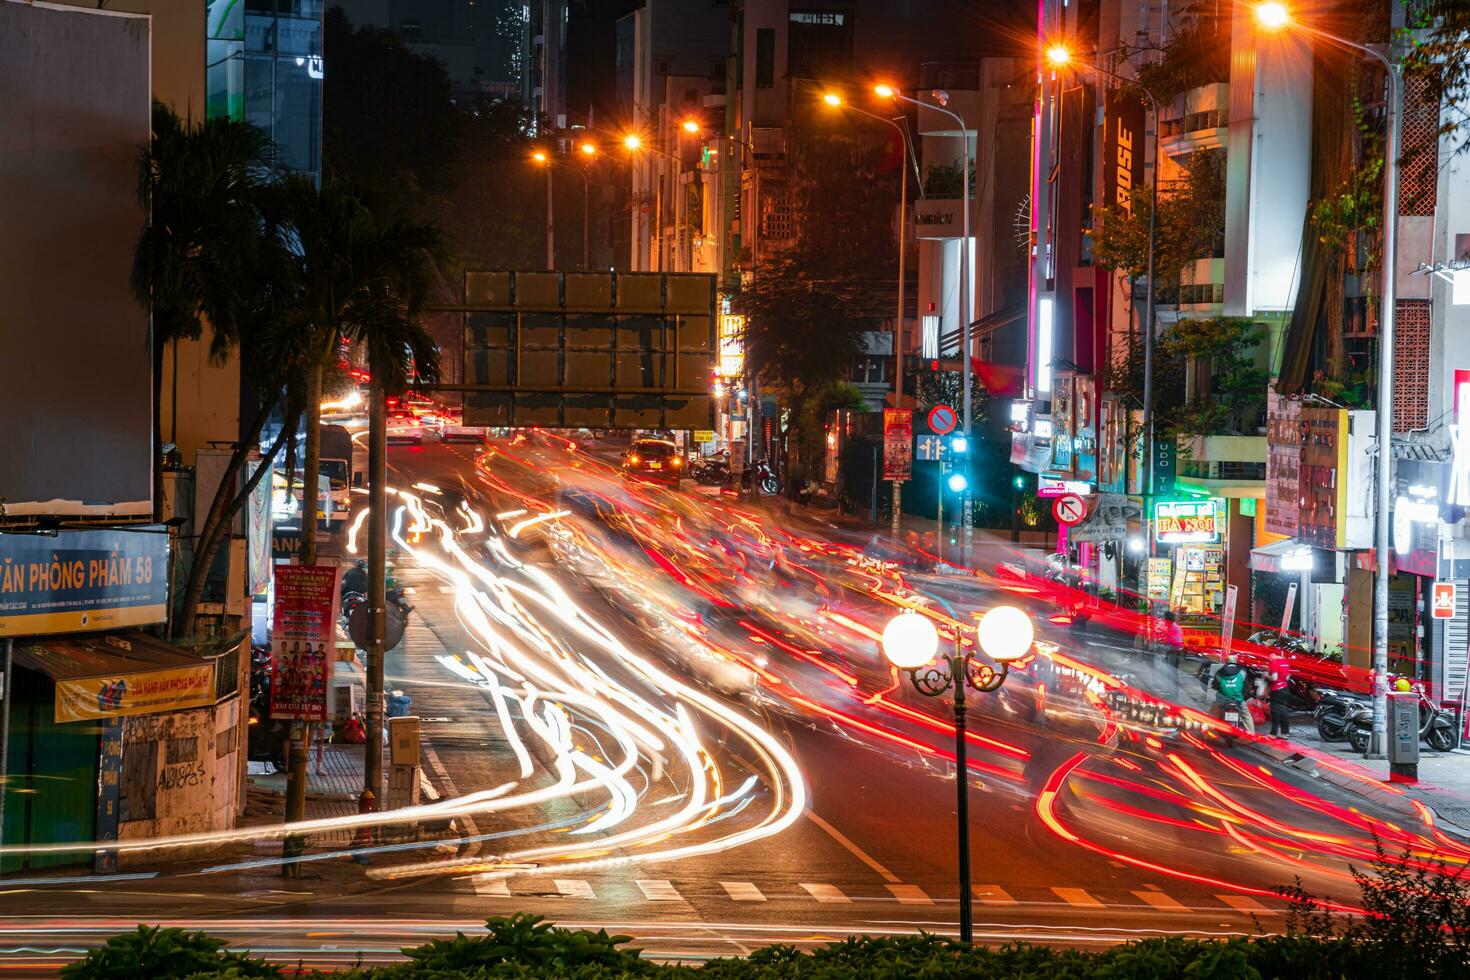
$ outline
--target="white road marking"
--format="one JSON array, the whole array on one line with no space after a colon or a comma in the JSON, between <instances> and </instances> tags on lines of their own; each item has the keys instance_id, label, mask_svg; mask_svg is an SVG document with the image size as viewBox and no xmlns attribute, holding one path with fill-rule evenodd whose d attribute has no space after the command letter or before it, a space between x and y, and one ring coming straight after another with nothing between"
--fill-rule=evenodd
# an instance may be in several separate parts
<instances>
[{"instance_id":1,"label":"white road marking","mask_svg":"<svg viewBox=\"0 0 1470 980\"><path fill-rule=\"evenodd\" d=\"M983 904L992 905L1015 905L1019 903L1007 892L998 886L992 885L973 886L972 892L975 898Z\"/></svg>"},{"instance_id":2,"label":"white road marking","mask_svg":"<svg viewBox=\"0 0 1470 980\"><path fill-rule=\"evenodd\" d=\"M767 900L757 886L749 882L731 882L724 881L719 882L733 901L746 901L763 902Z\"/></svg>"},{"instance_id":3,"label":"white road marking","mask_svg":"<svg viewBox=\"0 0 1470 980\"><path fill-rule=\"evenodd\" d=\"M679 901L683 898L668 880L637 880L635 883L649 901Z\"/></svg>"},{"instance_id":4,"label":"white road marking","mask_svg":"<svg viewBox=\"0 0 1470 980\"><path fill-rule=\"evenodd\" d=\"M470 879L477 896L484 897L510 897L510 892L507 881L503 878L489 878L482 876L474 876Z\"/></svg>"},{"instance_id":5,"label":"white road marking","mask_svg":"<svg viewBox=\"0 0 1470 980\"><path fill-rule=\"evenodd\" d=\"M1098 908L1104 907L1102 902L1093 897L1085 889L1053 887L1052 891L1065 901L1072 905L1081 907Z\"/></svg>"},{"instance_id":6,"label":"white road marking","mask_svg":"<svg viewBox=\"0 0 1470 980\"><path fill-rule=\"evenodd\" d=\"M1160 891L1152 890L1135 890L1131 893L1156 909L1167 911L1187 911L1186 907L1182 904Z\"/></svg>"},{"instance_id":7,"label":"white road marking","mask_svg":"<svg viewBox=\"0 0 1470 980\"><path fill-rule=\"evenodd\" d=\"M886 887L900 904L915 905L930 905L934 904L932 899L917 885L888 883Z\"/></svg>"},{"instance_id":8,"label":"white road marking","mask_svg":"<svg viewBox=\"0 0 1470 980\"><path fill-rule=\"evenodd\" d=\"M809 808L804 814L809 818L840 844L875 871L889 883L899 883L900 879L843 834Z\"/></svg>"},{"instance_id":9,"label":"white road marking","mask_svg":"<svg viewBox=\"0 0 1470 980\"><path fill-rule=\"evenodd\" d=\"M800 887L805 890L820 903L829 904L850 904L851 900L834 885L817 883L801 883Z\"/></svg>"},{"instance_id":10,"label":"white road marking","mask_svg":"<svg viewBox=\"0 0 1470 980\"><path fill-rule=\"evenodd\" d=\"M591 886L587 881L578 879L554 879L554 884L560 894L564 897L587 898L596 898Z\"/></svg>"},{"instance_id":11,"label":"white road marking","mask_svg":"<svg viewBox=\"0 0 1470 980\"><path fill-rule=\"evenodd\" d=\"M1241 895L1234 895L1221 894L1214 896L1227 905L1241 912L1260 914L1280 914L1279 910L1270 908L1247 896Z\"/></svg>"}]
</instances>

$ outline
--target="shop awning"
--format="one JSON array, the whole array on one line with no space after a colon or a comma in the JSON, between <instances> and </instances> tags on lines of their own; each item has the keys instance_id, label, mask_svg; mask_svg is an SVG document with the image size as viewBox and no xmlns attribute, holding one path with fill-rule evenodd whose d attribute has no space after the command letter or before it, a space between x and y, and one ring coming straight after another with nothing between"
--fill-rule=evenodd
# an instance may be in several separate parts
<instances>
[{"instance_id":1,"label":"shop awning","mask_svg":"<svg viewBox=\"0 0 1470 980\"><path fill-rule=\"evenodd\" d=\"M1292 539L1285 539L1252 550L1249 563L1251 570L1260 572L1293 573L1305 570L1310 570L1312 561L1311 548ZM1292 560L1288 560L1287 556L1291 556Z\"/></svg>"},{"instance_id":2,"label":"shop awning","mask_svg":"<svg viewBox=\"0 0 1470 980\"><path fill-rule=\"evenodd\" d=\"M56 684L55 714L58 722L107 719L207 706L215 703L214 660L203 659L148 634L134 631L118 633L56 636L41 640L17 642L12 655L16 664L49 676Z\"/></svg>"}]
</instances>

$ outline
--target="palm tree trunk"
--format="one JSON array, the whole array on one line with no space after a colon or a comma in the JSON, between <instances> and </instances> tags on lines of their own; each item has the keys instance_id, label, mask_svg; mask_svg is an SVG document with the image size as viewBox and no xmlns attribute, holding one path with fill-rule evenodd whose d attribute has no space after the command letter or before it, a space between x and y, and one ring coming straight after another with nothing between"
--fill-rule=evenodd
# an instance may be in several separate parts
<instances>
[{"instance_id":1,"label":"palm tree trunk","mask_svg":"<svg viewBox=\"0 0 1470 980\"><path fill-rule=\"evenodd\" d=\"M160 522L164 521L163 462L161 427L161 396L163 380L162 375L164 359L164 342L158 337L154 323L151 339L153 376L152 374L152 483L153 521Z\"/></svg>"},{"instance_id":2,"label":"palm tree trunk","mask_svg":"<svg viewBox=\"0 0 1470 980\"><path fill-rule=\"evenodd\" d=\"M305 414L305 448L301 537L302 536L301 564L315 565L317 553L317 531L320 518L318 510L320 458L320 409L323 373L323 364L319 360L308 369Z\"/></svg>"},{"instance_id":3,"label":"palm tree trunk","mask_svg":"<svg viewBox=\"0 0 1470 980\"><path fill-rule=\"evenodd\" d=\"M213 499L209 513L199 531L193 563L173 635L177 637L192 635L197 617L197 609L209 571L224 531L266 473L270 471L272 462L293 429L289 419L275 443L261 461L256 471L238 494L233 494L233 480L222 479ZM231 458L227 473L233 475L244 465L252 446L256 445L276 401L274 397L263 403L247 437L238 444Z\"/></svg>"}]
</instances>

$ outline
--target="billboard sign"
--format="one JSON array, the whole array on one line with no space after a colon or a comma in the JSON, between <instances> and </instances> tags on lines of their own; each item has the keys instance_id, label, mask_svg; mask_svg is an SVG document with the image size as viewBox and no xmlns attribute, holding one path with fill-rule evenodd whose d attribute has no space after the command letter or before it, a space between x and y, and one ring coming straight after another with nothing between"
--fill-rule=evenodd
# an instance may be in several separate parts
<instances>
[{"instance_id":1,"label":"billboard sign","mask_svg":"<svg viewBox=\"0 0 1470 980\"><path fill-rule=\"evenodd\" d=\"M285 565L275 569L275 606L271 637L272 681L270 699L270 717L311 721L326 721L338 606L338 567L333 565Z\"/></svg>"},{"instance_id":2,"label":"billboard sign","mask_svg":"<svg viewBox=\"0 0 1470 980\"><path fill-rule=\"evenodd\" d=\"M463 390L465 426L526 426L638 429L706 429L714 426L713 380L727 367L734 368L733 347L722 351L717 336L716 277L705 274L508 272L466 271L463 305L447 310L463 316L463 381L439 385L438 390Z\"/></svg>"},{"instance_id":3,"label":"billboard sign","mask_svg":"<svg viewBox=\"0 0 1470 980\"><path fill-rule=\"evenodd\" d=\"M727 379L736 379L744 376L744 352L746 315L725 313L720 316L718 342L719 346L718 369L720 376Z\"/></svg>"},{"instance_id":4,"label":"billboard sign","mask_svg":"<svg viewBox=\"0 0 1470 980\"><path fill-rule=\"evenodd\" d=\"M10 518L26 514L143 518L153 512L152 377L149 318L129 287L135 248L147 217L137 195L137 149L150 141L150 28L146 17L44 4L0 3L0 199L5 205L0 227L0 388L5 394L6 415L0 430L0 497Z\"/></svg>"},{"instance_id":5,"label":"billboard sign","mask_svg":"<svg viewBox=\"0 0 1470 980\"><path fill-rule=\"evenodd\" d=\"M60 530L53 535L0 534L0 636L19 636L118 629L164 622L167 618L169 534L161 525L147 525L121 530Z\"/></svg>"},{"instance_id":6,"label":"billboard sign","mask_svg":"<svg viewBox=\"0 0 1470 980\"><path fill-rule=\"evenodd\" d=\"M1142 176L1144 158L1145 106L1141 99L1121 88L1111 88L1105 91L1104 114L1104 206L1117 207L1131 214L1133 189Z\"/></svg>"},{"instance_id":7,"label":"billboard sign","mask_svg":"<svg viewBox=\"0 0 1470 980\"><path fill-rule=\"evenodd\" d=\"M1176 501L1158 501L1155 505L1155 525L1157 541L1167 543L1212 543L1219 539L1221 521L1215 498L1203 498L1198 500Z\"/></svg>"},{"instance_id":8,"label":"billboard sign","mask_svg":"<svg viewBox=\"0 0 1470 980\"><path fill-rule=\"evenodd\" d=\"M1300 477L1301 453L1301 402L1270 392L1268 396L1266 498L1265 529L1271 533L1291 537L1296 536L1301 492Z\"/></svg>"}]
</instances>

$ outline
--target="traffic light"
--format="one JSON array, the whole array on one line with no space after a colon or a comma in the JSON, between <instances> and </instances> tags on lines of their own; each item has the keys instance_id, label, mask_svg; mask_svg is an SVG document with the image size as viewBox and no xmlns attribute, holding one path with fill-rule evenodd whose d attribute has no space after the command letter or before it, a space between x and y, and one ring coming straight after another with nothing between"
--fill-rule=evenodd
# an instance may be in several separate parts
<instances>
[{"instance_id":1,"label":"traffic light","mask_svg":"<svg viewBox=\"0 0 1470 980\"><path fill-rule=\"evenodd\" d=\"M960 493L966 490L968 485L967 479L963 473L955 472L948 477L947 483L950 490L955 493Z\"/></svg>"},{"instance_id":2,"label":"traffic light","mask_svg":"<svg viewBox=\"0 0 1470 980\"><path fill-rule=\"evenodd\" d=\"M949 445L949 450L956 455L965 455L968 451L968 439L963 433L956 433L950 438Z\"/></svg>"},{"instance_id":3,"label":"traffic light","mask_svg":"<svg viewBox=\"0 0 1470 980\"><path fill-rule=\"evenodd\" d=\"M1019 474L1013 477L1013 487L1018 490L1024 489L1025 481L1024 477Z\"/></svg>"}]
</instances>

